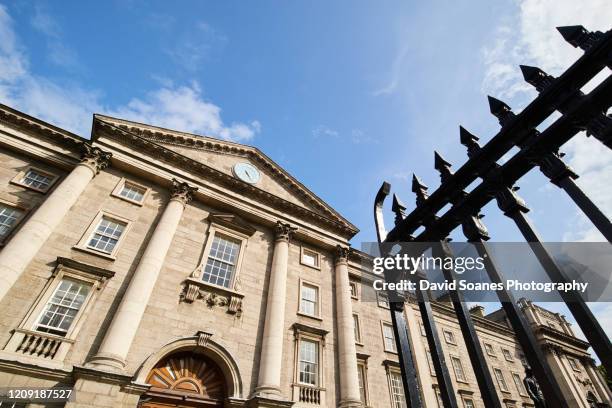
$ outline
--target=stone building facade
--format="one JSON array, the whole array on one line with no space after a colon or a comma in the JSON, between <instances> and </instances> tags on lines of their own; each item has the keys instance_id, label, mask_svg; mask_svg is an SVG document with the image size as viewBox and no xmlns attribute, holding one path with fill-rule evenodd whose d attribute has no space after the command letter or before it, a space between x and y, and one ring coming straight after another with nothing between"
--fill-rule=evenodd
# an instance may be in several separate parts
<instances>
[{"instance_id":1,"label":"stone building facade","mask_svg":"<svg viewBox=\"0 0 612 408\"><path fill-rule=\"evenodd\" d=\"M349 241L358 229L256 148L98 115L94 115L91 139L87 140L0 104L0 387L68 387L74 390L67 407L193 407L197 406L252 407L405 407L387 301L367 302L360 300L362 283L372 279L365 254L349 250ZM590 397L598 403L610 402L609 392L593 367L585 343L574 337L567 323L541 324L547 311L525 301L524 308L549 355L550 362L564 368L558 371L569 399L582 408ZM514 378L524 378L524 370L513 334L499 314L481 316L476 308L474 317L481 339L490 346L491 373L498 372L498 391L508 407L533 406ZM433 307L448 359L453 365L455 387L466 408L483 406L452 307L439 301ZM413 342L426 406L437 407L436 383L424 340ZM406 309L412 339L422 339L417 305L411 302ZM49 403L33 403L28 406L63 406Z\"/></svg>"}]
</instances>

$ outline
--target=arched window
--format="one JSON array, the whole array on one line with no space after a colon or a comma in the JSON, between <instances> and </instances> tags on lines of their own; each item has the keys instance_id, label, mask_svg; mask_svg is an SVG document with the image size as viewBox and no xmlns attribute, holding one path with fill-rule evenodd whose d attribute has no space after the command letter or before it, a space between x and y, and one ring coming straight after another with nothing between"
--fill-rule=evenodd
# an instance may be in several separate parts
<instances>
[{"instance_id":1,"label":"arched window","mask_svg":"<svg viewBox=\"0 0 612 408\"><path fill-rule=\"evenodd\" d=\"M184 351L170 355L159 361L149 373L146 382L152 386L148 392L143 395L140 406L144 408L179 407L222 407L226 396L226 381L219 367L211 360L203 355L190 351Z\"/></svg>"}]
</instances>

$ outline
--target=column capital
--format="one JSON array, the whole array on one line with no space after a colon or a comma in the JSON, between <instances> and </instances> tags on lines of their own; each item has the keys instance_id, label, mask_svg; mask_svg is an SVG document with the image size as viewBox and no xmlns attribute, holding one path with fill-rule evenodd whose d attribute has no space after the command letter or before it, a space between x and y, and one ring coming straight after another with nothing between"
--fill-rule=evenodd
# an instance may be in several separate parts
<instances>
[{"instance_id":1,"label":"column capital","mask_svg":"<svg viewBox=\"0 0 612 408\"><path fill-rule=\"evenodd\" d=\"M102 170L106 168L110 164L110 160L112 156L112 153L104 151L98 147L93 146L88 143L83 143L81 146L82 153L81 156L81 164L83 164L90 168L96 176Z\"/></svg>"},{"instance_id":2,"label":"column capital","mask_svg":"<svg viewBox=\"0 0 612 408\"><path fill-rule=\"evenodd\" d=\"M346 247L339 245L337 245L335 249L335 264L346 263L348 263L348 258L351 252L351 248L350 247Z\"/></svg>"},{"instance_id":3,"label":"column capital","mask_svg":"<svg viewBox=\"0 0 612 408\"><path fill-rule=\"evenodd\" d=\"M294 234L297 228L291 226L290 224L281 222L282 221L277 221L275 228L275 241L290 241Z\"/></svg>"},{"instance_id":4,"label":"column capital","mask_svg":"<svg viewBox=\"0 0 612 408\"><path fill-rule=\"evenodd\" d=\"M173 178L172 181L171 200L175 200L180 202L184 205L186 205L193 199L193 195L198 189L197 187L193 187L186 183Z\"/></svg>"}]
</instances>

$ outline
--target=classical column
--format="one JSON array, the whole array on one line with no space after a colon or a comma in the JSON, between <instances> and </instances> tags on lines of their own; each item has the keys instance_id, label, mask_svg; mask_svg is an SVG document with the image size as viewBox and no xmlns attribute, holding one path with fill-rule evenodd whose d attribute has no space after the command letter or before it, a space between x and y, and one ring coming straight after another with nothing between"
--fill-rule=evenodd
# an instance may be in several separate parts
<instances>
[{"instance_id":1,"label":"classical column","mask_svg":"<svg viewBox=\"0 0 612 408\"><path fill-rule=\"evenodd\" d=\"M337 322L338 338L338 353L340 388L340 396L339 407L361 407L357 362L356 353L354 325L352 310L352 304L348 268L348 262L349 248L337 246L336 251L335 269Z\"/></svg>"},{"instance_id":2,"label":"classical column","mask_svg":"<svg viewBox=\"0 0 612 408\"><path fill-rule=\"evenodd\" d=\"M99 349L97 354L88 362L88 366L122 370L125 366L127 355L135 336L168 251L186 205L192 198L193 194L197 189L173 178L173 186L170 200L167 205L144 252Z\"/></svg>"},{"instance_id":3,"label":"classical column","mask_svg":"<svg viewBox=\"0 0 612 408\"><path fill-rule=\"evenodd\" d=\"M108 166L112 154L87 144L82 145L83 152L81 161L54 190L11 239L0 253L0 301L24 271L54 230L62 221L64 217L75 203L90 181L103 169Z\"/></svg>"},{"instance_id":4,"label":"classical column","mask_svg":"<svg viewBox=\"0 0 612 408\"><path fill-rule=\"evenodd\" d=\"M255 391L255 396L264 398L283 399L280 390L283 355L283 346L285 327L285 313L288 260L289 242L296 229L287 224L278 221L275 228L275 241L270 278L268 289L266 310L257 387Z\"/></svg>"}]
</instances>

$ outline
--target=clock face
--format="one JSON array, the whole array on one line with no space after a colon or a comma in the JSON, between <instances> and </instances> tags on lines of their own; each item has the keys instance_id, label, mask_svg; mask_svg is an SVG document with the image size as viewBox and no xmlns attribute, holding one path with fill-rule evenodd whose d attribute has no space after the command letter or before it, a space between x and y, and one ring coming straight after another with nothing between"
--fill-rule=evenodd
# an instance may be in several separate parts
<instances>
[{"instance_id":1,"label":"clock face","mask_svg":"<svg viewBox=\"0 0 612 408\"><path fill-rule=\"evenodd\" d=\"M254 166L249 163L243 163L236 163L233 169L235 175L241 180L251 184L256 184L260 179L260 172Z\"/></svg>"}]
</instances>

